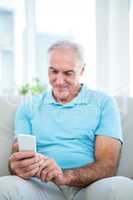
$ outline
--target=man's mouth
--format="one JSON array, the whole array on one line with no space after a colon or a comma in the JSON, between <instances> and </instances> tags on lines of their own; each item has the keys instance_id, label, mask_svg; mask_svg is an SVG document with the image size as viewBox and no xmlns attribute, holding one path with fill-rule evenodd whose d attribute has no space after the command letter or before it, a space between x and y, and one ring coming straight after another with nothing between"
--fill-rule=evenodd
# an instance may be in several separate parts
<instances>
[{"instance_id":1,"label":"man's mouth","mask_svg":"<svg viewBox=\"0 0 133 200\"><path fill-rule=\"evenodd\" d=\"M68 86L62 86L60 87L55 87L55 89L61 92L66 91L68 91Z\"/></svg>"}]
</instances>

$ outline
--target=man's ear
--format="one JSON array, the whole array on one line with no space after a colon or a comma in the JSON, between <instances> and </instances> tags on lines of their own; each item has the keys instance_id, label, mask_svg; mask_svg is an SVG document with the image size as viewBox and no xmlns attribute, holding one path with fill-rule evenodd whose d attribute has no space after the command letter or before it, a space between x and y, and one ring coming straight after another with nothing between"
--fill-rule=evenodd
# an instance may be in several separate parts
<instances>
[{"instance_id":1,"label":"man's ear","mask_svg":"<svg viewBox=\"0 0 133 200\"><path fill-rule=\"evenodd\" d=\"M80 76L82 76L84 72L86 64L84 64L81 69Z\"/></svg>"}]
</instances>

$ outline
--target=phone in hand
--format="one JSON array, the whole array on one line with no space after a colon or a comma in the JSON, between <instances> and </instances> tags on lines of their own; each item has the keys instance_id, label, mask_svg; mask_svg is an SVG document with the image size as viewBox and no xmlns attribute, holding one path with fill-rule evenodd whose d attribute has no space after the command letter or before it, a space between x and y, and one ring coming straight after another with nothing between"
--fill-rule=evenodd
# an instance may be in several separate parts
<instances>
[{"instance_id":1,"label":"phone in hand","mask_svg":"<svg viewBox=\"0 0 133 200\"><path fill-rule=\"evenodd\" d=\"M17 140L19 148L19 151L32 151L36 152L36 136L32 135L23 134L19 134L18 136L17 134Z\"/></svg>"}]
</instances>

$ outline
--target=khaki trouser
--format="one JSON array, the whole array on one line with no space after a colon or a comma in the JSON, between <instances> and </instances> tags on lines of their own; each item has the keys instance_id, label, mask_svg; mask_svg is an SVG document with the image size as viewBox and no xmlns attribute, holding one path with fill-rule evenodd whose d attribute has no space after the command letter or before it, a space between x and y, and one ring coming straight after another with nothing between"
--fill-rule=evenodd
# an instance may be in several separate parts
<instances>
[{"instance_id":1,"label":"khaki trouser","mask_svg":"<svg viewBox=\"0 0 133 200\"><path fill-rule=\"evenodd\" d=\"M85 188L80 189L75 187L69 187L65 186L61 187L57 187L54 183L51 182L47 183L42 182L38 179L37 178L33 178L29 180L23 180L23 179L16 176L3 176L5 177L0 177L0 200L54 200L133 200L133 181L125 177L115 177L103 179L96 182L92 184Z\"/></svg>"}]
</instances>

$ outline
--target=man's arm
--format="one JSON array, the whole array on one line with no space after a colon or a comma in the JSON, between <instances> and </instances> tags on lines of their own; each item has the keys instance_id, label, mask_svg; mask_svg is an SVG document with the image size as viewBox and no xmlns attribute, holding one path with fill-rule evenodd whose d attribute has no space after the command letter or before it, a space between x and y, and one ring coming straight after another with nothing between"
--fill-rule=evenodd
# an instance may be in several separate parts
<instances>
[{"instance_id":1,"label":"man's arm","mask_svg":"<svg viewBox=\"0 0 133 200\"><path fill-rule=\"evenodd\" d=\"M60 185L64 184L69 186L84 187L85 187L91 183L100 179L113 176L115 175L117 169L119 158L121 146L121 144L118 140L111 138L103 136L98 136L96 137L95 152L95 162L87 166L81 168L69 170L65 170L64 173L64 179L56 178L54 182Z\"/></svg>"}]
</instances>

